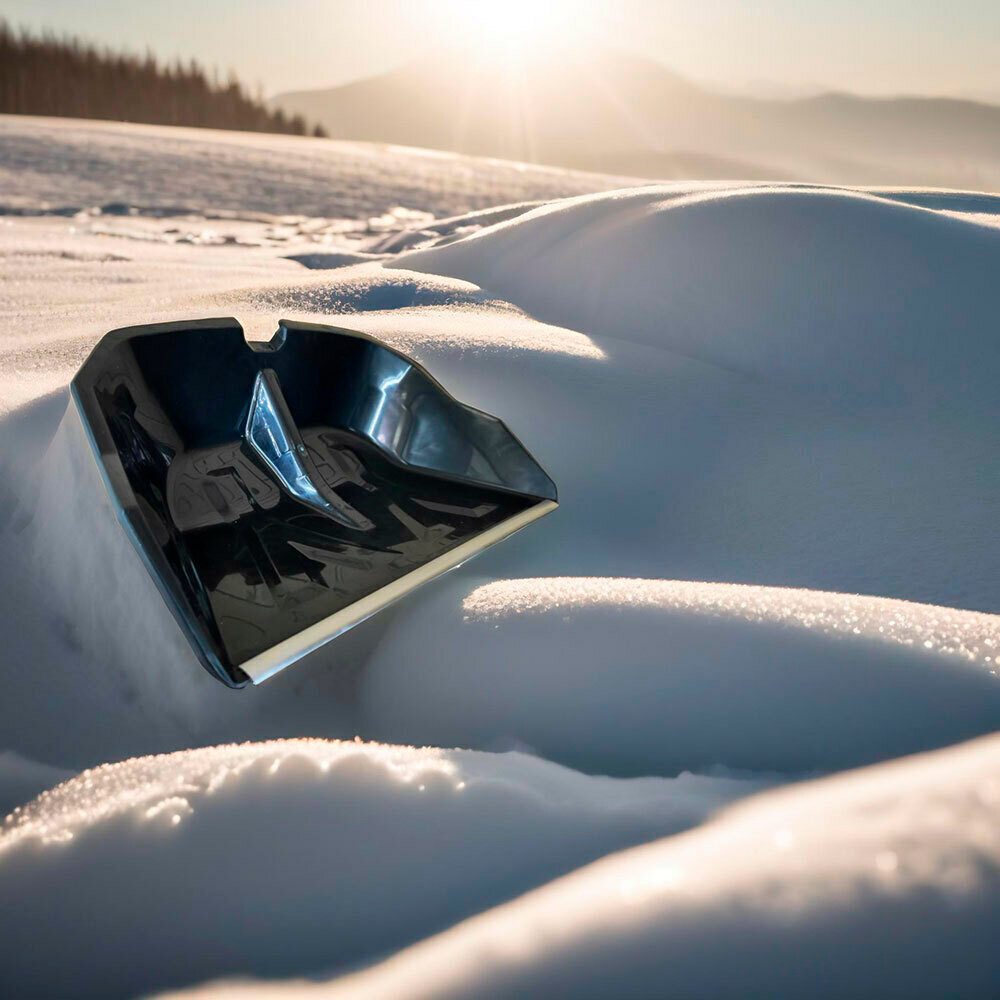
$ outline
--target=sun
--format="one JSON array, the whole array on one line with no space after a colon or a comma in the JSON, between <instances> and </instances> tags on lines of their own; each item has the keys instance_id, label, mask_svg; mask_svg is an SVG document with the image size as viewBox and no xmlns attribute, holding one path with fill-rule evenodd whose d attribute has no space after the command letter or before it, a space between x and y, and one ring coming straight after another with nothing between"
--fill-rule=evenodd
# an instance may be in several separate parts
<instances>
[{"instance_id":1,"label":"sun","mask_svg":"<svg viewBox=\"0 0 1000 1000\"><path fill-rule=\"evenodd\" d=\"M470 49L470 55L491 56L505 60L549 49L564 48L582 40L587 33L589 4L584 0L439 0L437 10L440 26L453 41Z\"/></svg>"}]
</instances>

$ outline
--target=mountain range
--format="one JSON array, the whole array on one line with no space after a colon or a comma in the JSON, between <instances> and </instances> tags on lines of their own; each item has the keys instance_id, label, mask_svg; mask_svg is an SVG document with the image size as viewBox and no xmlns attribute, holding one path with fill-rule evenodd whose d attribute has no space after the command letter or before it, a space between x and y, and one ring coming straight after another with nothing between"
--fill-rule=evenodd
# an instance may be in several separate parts
<instances>
[{"instance_id":1,"label":"mountain range","mask_svg":"<svg viewBox=\"0 0 1000 1000\"><path fill-rule=\"evenodd\" d=\"M656 179L686 178L773 179L845 184L908 184L980 189L1000 189L1000 107L970 100L920 97L874 98L836 92L792 99L767 99L729 94L703 87L644 57L611 49L587 48L555 55L538 53L514 60L467 53L438 52L377 76L328 89L284 93L272 99L272 106L320 123L332 137L411 146Z\"/></svg>"}]
</instances>

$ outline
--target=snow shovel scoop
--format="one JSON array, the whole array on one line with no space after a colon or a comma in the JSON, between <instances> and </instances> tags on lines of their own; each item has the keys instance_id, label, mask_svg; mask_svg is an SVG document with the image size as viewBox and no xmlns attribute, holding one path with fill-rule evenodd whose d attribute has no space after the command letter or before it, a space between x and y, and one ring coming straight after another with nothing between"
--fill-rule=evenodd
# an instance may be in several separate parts
<instances>
[{"instance_id":1,"label":"snow shovel scoop","mask_svg":"<svg viewBox=\"0 0 1000 1000\"><path fill-rule=\"evenodd\" d=\"M327 326L283 321L269 343L248 343L236 319L215 319L118 329L103 337L72 381L72 397L119 518L205 669L231 688L260 682L427 582L557 507L556 486L500 419L458 402L415 361L361 333Z\"/></svg>"}]
</instances>

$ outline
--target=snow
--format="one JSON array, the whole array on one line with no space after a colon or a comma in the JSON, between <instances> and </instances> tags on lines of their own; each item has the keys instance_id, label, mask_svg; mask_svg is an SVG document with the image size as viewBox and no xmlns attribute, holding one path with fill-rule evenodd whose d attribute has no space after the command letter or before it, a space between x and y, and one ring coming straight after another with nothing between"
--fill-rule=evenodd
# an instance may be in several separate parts
<instances>
[{"instance_id":1,"label":"snow","mask_svg":"<svg viewBox=\"0 0 1000 1000\"><path fill-rule=\"evenodd\" d=\"M693 832L635 848L597 862L331 986L252 987L246 983L184 993L188 997L235 998L437 998L667 996L691 998L802 997L958 998L995 996L1000 969L995 932L1000 913L1000 738L993 737L955 748L760 796L732 808Z\"/></svg>"},{"instance_id":2,"label":"snow","mask_svg":"<svg viewBox=\"0 0 1000 1000\"><path fill-rule=\"evenodd\" d=\"M1000 245L992 229L882 196L835 189L783 187L687 192L655 188L590 196L541 208L454 245L402 255L401 266L471 280L547 321L586 329L593 333L657 346L747 375L797 385L820 386L894 402L914 397L925 403L929 393L951 395L958 379L964 391L983 390L983 363L996 358L994 340L986 330Z\"/></svg>"},{"instance_id":3,"label":"snow","mask_svg":"<svg viewBox=\"0 0 1000 1000\"><path fill-rule=\"evenodd\" d=\"M419 743L484 747L527 744L546 757L589 771L629 775L703 770L719 763L734 768L800 774L854 766L952 743L1000 727L1000 685L995 658L1000 648L1000 617L885 599L789 589L635 579L575 578L499 580L473 586L457 576L398 611L360 678L361 731L370 737Z\"/></svg>"},{"instance_id":4,"label":"snow","mask_svg":"<svg viewBox=\"0 0 1000 1000\"><path fill-rule=\"evenodd\" d=\"M619 190L614 178L353 143L0 116L0 268L0 630L0 806L22 806L0 834L0 924L0 983L14 991L124 997L223 976L331 978L373 962L371 970L314 989L350 995L742 995L992 995L1000 978L990 937L998 912L995 775L1000 767L1000 621L995 304L1000 198L964 192L690 184ZM232 693L200 669L109 509L94 467L65 414L68 382L96 340L114 326L217 315L236 315L252 339L269 338L279 316L354 326L416 356L460 399L502 416L560 486L560 510L256 689ZM762 786L873 765L761 795L704 823L714 809Z\"/></svg>"},{"instance_id":5,"label":"snow","mask_svg":"<svg viewBox=\"0 0 1000 1000\"><path fill-rule=\"evenodd\" d=\"M402 147L263 134L20 116L0 116L0 204L31 211L111 205L116 214L153 207L161 213L192 211L246 217L263 213L279 217L308 216L316 227L318 219L360 220L384 216L397 206L439 218L529 199L547 199L635 184L635 180ZM391 217L381 223L386 231L392 227Z\"/></svg>"},{"instance_id":6,"label":"snow","mask_svg":"<svg viewBox=\"0 0 1000 1000\"><path fill-rule=\"evenodd\" d=\"M532 441L559 440L544 456L564 496L581 498L568 516L584 520L583 495L596 513L587 525L600 543L615 529L594 531L597 512L621 509L621 484L645 484L628 497L627 539L647 555L612 574L663 577L668 552L671 576L856 592L992 611L1000 605L995 567L1000 551L993 525L1000 478L991 456L998 408L995 381L1000 352L993 321L1000 241L996 227L922 207L915 192L873 194L832 189L760 188L682 194L657 188L584 197L540 208L452 245L403 254L398 265L473 282L545 322L585 331L605 353L616 374L615 385L591 370L564 388L550 376L548 412ZM996 198L958 204L996 210ZM631 447L617 449L614 439L626 428ZM597 477L586 451L596 455L604 474ZM949 205L945 196L929 194L928 204ZM583 422L604 439L575 432Z\"/></svg>"},{"instance_id":7,"label":"snow","mask_svg":"<svg viewBox=\"0 0 1000 1000\"><path fill-rule=\"evenodd\" d=\"M582 775L520 753L495 754L312 740L214 747L158 757L142 757L87 771L15 813L0 830L0 897L18 902L0 909L0 936L4 941L4 983L9 996L77 995L81 982L92 997L127 997L226 973L288 975L304 969L329 971L368 961L616 849L692 827L719 806L761 786L761 780L685 775L624 781ZM46 948L33 946L44 925Z\"/></svg>"},{"instance_id":8,"label":"snow","mask_svg":"<svg viewBox=\"0 0 1000 1000\"><path fill-rule=\"evenodd\" d=\"M7 815L20 805L33 799L36 795L53 787L73 776L73 772L66 769L51 767L23 757L11 751L2 751L0 755L0 813Z\"/></svg>"}]
</instances>

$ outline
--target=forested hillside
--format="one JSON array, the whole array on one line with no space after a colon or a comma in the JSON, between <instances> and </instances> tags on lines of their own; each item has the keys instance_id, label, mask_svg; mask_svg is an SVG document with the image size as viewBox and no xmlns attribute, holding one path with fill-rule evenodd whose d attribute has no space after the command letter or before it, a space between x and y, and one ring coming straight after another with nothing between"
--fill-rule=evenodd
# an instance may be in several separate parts
<instances>
[{"instance_id":1,"label":"forested hillside","mask_svg":"<svg viewBox=\"0 0 1000 1000\"><path fill-rule=\"evenodd\" d=\"M304 117L269 109L253 97L231 72L224 81L195 62L163 64L149 52L142 56L103 49L76 39L47 34L36 36L0 21L0 113L73 117L294 134L326 135L320 125L310 130Z\"/></svg>"}]
</instances>

